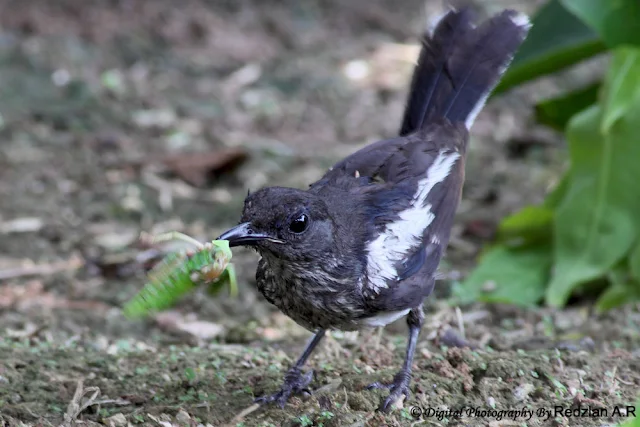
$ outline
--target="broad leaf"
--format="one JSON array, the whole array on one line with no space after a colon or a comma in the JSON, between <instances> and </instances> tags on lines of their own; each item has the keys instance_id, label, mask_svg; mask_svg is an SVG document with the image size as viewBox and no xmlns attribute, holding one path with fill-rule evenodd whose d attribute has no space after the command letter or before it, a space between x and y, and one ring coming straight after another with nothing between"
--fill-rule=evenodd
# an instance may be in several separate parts
<instances>
[{"instance_id":1,"label":"broad leaf","mask_svg":"<svg viewBox=\"0 0 640 427\"><path fill-rule=\"evenodd\" d=\"M552 0L543 6L533 20L533 25L528 36L517 53L507 72L494 92L496 94L527 81L534 79L547 74L553 73L591 57L605 50L605 46L600 39L598 34L562 6L558 0Z\"/></svg>"},{"instance_id":2,"label":"broad leaf","mask_svg":"<svg viewBox=\"0 0 640 427\"><path fill-rule=\"evenodd\" d=\"M601 85L599 81L575 91L564 94L558 97L542 101L535 106L536 114L536 118L538 122L551 127L559 131L563 131L572 116L585 109L597 101L598 91Z\"/></svg>"},{"instance_id":3,"label":"broad leaf","mask_svg":"<svg viewBox=\"0 0 640 427\"><path fill-rule=\"evenodd\" d=\"M629 44L640 46L640 1L636 0L560 0L564 7L597 32L609 48L614 48L620 45Z\"/></svg>"},{"instance_id":4,"label":"broad leaf","mask_svg":"<svg viewBox=\"0 0 640 427\"><path fill-rule=\"evenodd\" d=\"M574 288L581 283L600 277L625 257L636 239L638 222L640 215L640 199L636 190L640 177L638 162L640 158L640 144L637 140L637 124L640 119L640 98L636 100L605 136L600 132L604 114L601 106L595 106L579 114L570 121L567 131L571 161L571 179L563 199L557 209L554 224L554 274L546 295L547 303L556 306L563 305ZM615 76L625 72L618 67L612 67L610 73ZM609 96L607 86L605 99ZM616 78L607 78L608 83Z\"/></svg>"},{"instance_id":5,"label":"broad leaf","mask_svg":"<svg viewBox=\"0 0 640 427\"><path fill-rule=\"evenodd\" d=\"M630 271L633 277L636 281L640 283L640 242L638 242L633 250L630 255L629 259L629 263Z\"/></svg>"},{"instance_id":6,"label":"broad leaf","mask_svg":"<svg viewBox=\"0 0 640 427\"><path fill-rule=\"evenodd\" d=\"M551 236L551 232L553 217L553 211L543 206L527 206L518 212L502 220L498 230L498 239L503 242L511 246L526 244L538 241L549 241Z\"/></svg>"},{"instance_id":7,"label":"broad leaf","mask_svg":"<svg viewBox=\"0 0 640 427\"><path fill-rule=\"evenodd\" d=\"M623 305L638 298L630 294L629 290L629 286L622 284L613 284L607 288L598 299L595 306L596 312L603 313L612 309Z\"/></svg>"},{"instance_id":8,"label":"broad leaf","mask_svg":"<svg viewBox=\"0 0 640 427\"><path fill-rule=\"evenodd\" d=\"M610 271L607 276L611 285L599 298L595 307L598 312L601 313L612 309L630 302L640 300L640 282L636 282L630 275L626 263L622 263Z\"/></svg>"},{"instance_id":9,"label":"broad leaf","mask_svg":"<svg viewBox=\"0 0 640 427\"><path fill-rule=\"evenodd\" d=\"M509 248L503 245L498 245L488 250L482 258L479 265L466 279L462 284L459 298L464 302L478 301L509 303L528 306L540 302L544 296L550 270L552 258L550 245L529 246L519 249Z\"/></svg>"}]
</instances>

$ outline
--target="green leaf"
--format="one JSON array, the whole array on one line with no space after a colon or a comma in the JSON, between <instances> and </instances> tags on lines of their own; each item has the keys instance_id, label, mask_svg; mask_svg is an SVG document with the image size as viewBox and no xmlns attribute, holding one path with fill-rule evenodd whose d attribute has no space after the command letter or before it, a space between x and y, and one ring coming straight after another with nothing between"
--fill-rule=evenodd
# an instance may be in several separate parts
<instances>
[{"instance_id":1,"label":"green leaf","mask_svg":"<svg viewBox=\"0 0 640 427\"><path fill-rule=\"evenodd\" d=\"M570 122L567 129L571 162L571 180L562 201L557 209L554 224L554 274L546 295L547 303L556 306L564 305L573 289L581 283L601 277L627 255L638 234L637 225L640 214L640 199L637 195L637 184L640 180L640 168L637 163L640 158L640 144L636 138L640 116L640 99L636 98L632 104L627 104L628 108L607 134L602 134L600 124L605 116L605 110L599 106L592 107L574 117ZM640 73L640 69L625 70L619 66L626 63L618 61L616 68L612 65L606 82L616 82L615 76L622 75L630 76L633 72ZM626 77L618 85L606 84L604 100L611 96L609 90L626 86Z\"/></svg>"},{"instance_id":2,"label":"green leaf","mask_svg":"<svg viewBox=\"0 0 640 427\"><path fill-rule=\"evenodd\" d=\"M603 133L607 133L613 124L624 115L634 102L638 102L640 95L640 49L634 48L620 48L615 51L613 57L611 64L611 70L616 70L608 73L605 79L605 83L607 90L603 95L604 113L601 130Z\"/></svg>"},{"instance_id":3,"label":"green leaf","mask_svg":"<svg viewBox=\"0 0 640 427\"><path fill-rule=\"evenodd\" d=\"M543 204L546 207L550 209L556 209L558 205L562 202L571 182L570 178L571 178L570 170L565 172L565 173L557 184L555 188L547 195Z\"/></svg>"},{"instance_id":4,"label":"green leaf","mask_svg":"<svg viewBox=\"0 0 640 427\"><path fill-rule=\"evenodd\" d=\"M597 300L595 307L597 313L603 313L612 309L623 305L629 301L629 292L627 286L620 284L613 284L607 288L603 294Z\"/></svg>"},{"instance_id":5,"label":"green leaf","mask_svg":"<svg viewBox=\"0 0 640 427\"><path fill-rule=\"evenodd\" d=\"M614 48L620 45L628 44L640 46L640 2L637 0L561 0L562 5L586 24L597 32L609 48Z\"/></svg>"},{"instance_id":6,"label":"green leaf","mask_svg":"<svg viewBox=\"0 0 640 427\"><path fill-rule=\"evenodd\" d=\"M462 303L478 300L488 302L494 302L509 303L527 306L536 304L543 298L551 266L552 257L550 245L546 244L515 249L500 245L493 247L485 253L476 269L463 282L458 296Z\"/></svg>"},{"instance_id":7,"label":"green leaf","mask_svg":"<svg viewBox=\"0 0 640 427\"><path fill-rule=\"evenodd\" d=\"M554 275L547 291L546 302L552 305L562 305L576 286L587 281L602 277L617 263L626 257L638 234L638 227L636 218L640 217L640 200L637 196L635 189L640 179L640 170L635 159L640 158L640 145L636 140L640 115L640 93L635 86L640 67L637 49L621 48L616 51L602 91L603 107L595 106L575 116L569 124L567 131L571 161L571 167L556 210L554 225Z\"/></svg>"},{"instance_id":8,"label":"green leaf","mask_svg":"<svg viewBox=\"0 0 640 427\"><path fill-rule=\"evenodd\" d=\"M498 239L512 246L526 244L542 240L549 241L551 236L552 223L553 219L553 210L543 206L527 206L518 212L502 220L498 230Z\"/></svg>"},{"instance_id":9,"label":"green leaf","mask_svg":"<svg viewBox=\"0 0 640 427\"><path fill-rule=\"evenodd\" d=\"M186 379L189 381L195 381L197 377L195 370L191 367L187 367L184 372L185 374Z\"/></svg>"},{"instance_id":10,"label":"green leaf","mask_svg":"<svg viewBox=\"0 0 640 427\"><path fill-rule=\"evenodd\" d=\"M517 53L507 72L494 92L496 94L527 81L558 71L595 55L607 49L595 31L590 28L562 6L558 0L552 0L543 6L533 20L533 25L528 36Z\"/></svg>"},{"instance_id":11,"label":"green leaf","mask_svg":"<svg viewBox=\"0 0 640 427\"><path fill-rule=\"evenodd\" d=\"M640 282L640 243L639 241L635 248L631 253L629 259L629 263L630 271L633 277L636 281Z\"/></svg>"},{"instance_id":12,"label":"green leaf","mask_svg":"<svg viewBox=\"0 0 640 427\"><path fill-rule=\"evenodd\" d=\"M601 84L600 82L596 82L578 90L564 94L558 97L542 101L535 106L536 118L538 122L560 131L564 130L571 117L593 104L597 101L598 94Z\"/></svg>"},{"instance_id":13,"label":"green leaf","mask_svg":"<svg viewBox=\"0 0 640 427\"><path fill-rule=\"evenodd\" d=\"M640 300L640 282L635 282L629 273L626 263L621 263L607 274L611 286L599 297L595 307L597 312L602 313L630 302Z\"/></svg>"}]
</instances>

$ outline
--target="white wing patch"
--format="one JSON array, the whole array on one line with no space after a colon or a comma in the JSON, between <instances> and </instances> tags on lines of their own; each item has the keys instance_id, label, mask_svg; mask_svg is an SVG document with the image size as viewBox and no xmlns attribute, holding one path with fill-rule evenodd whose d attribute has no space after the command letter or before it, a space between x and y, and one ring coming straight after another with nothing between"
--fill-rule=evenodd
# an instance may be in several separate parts
<instances>
[{"instance_id":1,"label":"white wing patch","mask_svg":"<svg viewBox=\"0 0 640 427\"><path fill-rule=\"evenodd\" d=\"M449 174L452 167L461 155L457 152L440 151L434 162L427 170L426 177L418 182L417 190L410 207L400 213L397 221L387 224L384 231L368 245L367 274L372 291L376 293L387 287L387 281L397 279L395 264L404 259L407 255L410 249L419 245L425 230L435 218L435 214L431 210L432 204L425 204L428 196L435 185L445 180Z\"/></svg>"}]
</instances>

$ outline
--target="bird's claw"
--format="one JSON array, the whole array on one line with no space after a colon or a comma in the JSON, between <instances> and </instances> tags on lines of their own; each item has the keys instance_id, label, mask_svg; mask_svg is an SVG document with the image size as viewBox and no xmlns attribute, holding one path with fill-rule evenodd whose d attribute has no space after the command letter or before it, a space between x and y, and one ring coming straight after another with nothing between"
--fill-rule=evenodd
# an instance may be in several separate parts
<instances>
[{"instance_id":1,"label":"bird's claw","mask_svg":"<svg viewBox=\"0 0 640 427\"><path fill-rule=\"evenodd\" d=\"M279 406L283 408L291 395L301 393L311 394L310 390L307 386L312 381L314 374L313 370L303 374L299 368L293 367L285 374L284 381L279 391L273 394L256 398L254 402L262 405L274 402Z\"/></svg>"},{"instance_id":2,"label":"bird's claw","mask_svg":"<svg viewBox=\"0 0 640 427\"><path fill-rule=\"evenodd\" d=\"M385 388L390 390L389 394L382 402L378 408L378 411L386 413L392 409L394 403L403 395L407 400L410 395L409 385L411 380L411 374L404 370L401 370L394 378L392 382L388 384L377 382L375 382L367 386L368 390Z\"/></svg>"}]
</instances>

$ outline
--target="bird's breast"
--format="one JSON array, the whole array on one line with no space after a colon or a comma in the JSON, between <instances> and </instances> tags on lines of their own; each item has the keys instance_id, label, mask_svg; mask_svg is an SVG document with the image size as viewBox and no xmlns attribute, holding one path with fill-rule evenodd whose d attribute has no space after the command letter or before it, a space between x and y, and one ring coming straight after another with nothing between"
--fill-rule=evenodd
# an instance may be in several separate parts
<instances>
[{"instance_id":1,"label":"bird's breast","mask_svg":"<svg viewBox=\"0 0 640 427\"><path fill-rule=\"evenodd\" d=\"M330 272L311 263L295 263L263 257L260 261L256 273L257 288L266 299L299 324L309 330L324 329L354 330L359 329L362 325L356 320L362 317L365 312L365 308L357 280L347 279L337 277Z\"/></svg>"}]
</instances>

